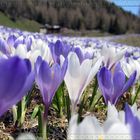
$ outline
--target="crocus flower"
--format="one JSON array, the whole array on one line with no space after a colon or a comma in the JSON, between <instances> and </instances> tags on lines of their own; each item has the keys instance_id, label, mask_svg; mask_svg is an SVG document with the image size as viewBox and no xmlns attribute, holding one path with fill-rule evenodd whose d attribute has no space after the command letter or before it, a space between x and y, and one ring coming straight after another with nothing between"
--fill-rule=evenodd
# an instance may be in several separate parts
<instances>
[{"instance_id":1,"label":"crocus flower","mask_svg":"<svg viewBox=\"0 0 140 140\"><path fill-rule=\"evenodd\" d=\"M7 40L7 44L10 46L14 46L15 40L17 39L15 35L10 35Z\"/></svg>"},{"instance_id":2,"label":"crocus flower","mask_svg":"<svg viewBox=\"0 0 140 140\"><path fill-rule=\"evenodd\" d=\"M110 139L121 140L131 139L131 136L129 127L120 121L118 120L109 120L105 121L101 126L99 122L94 116L86 116L79 124L77 123L78 117L78 115L73 115L70 121L68 131L68 139L78 139L82 140L89 139ZM114 137L114 135L117 135L117 137Z\"/></svg>"},{"instance_id":3,"label":"crocus flower","mask_svg":"<svg viewBox=\"0 0 140 140\"><path fill-rule=\"evenodd\" d=\"M54 62L60 64L60 55L61 55L66 58L68 55L68 54L72 49L73 48L69 45L59 40L58 40L54 43L50 43L49 45L50 51L51 49L52 57Z\"/></svg>"},{"instance_id":4,"label":"crocus flower","mask_svg":"<svg viewBox=\"0 0 140 140\"><path fill-rule=\"evenodd\" d=\"M0 38L0 51L5 54L7 53L7 50L8 46L6 42L3 38Z\"/></svg>"},{"instance_id":5,"label":"crocus flower","mask_svg":"<svg viewBox=\"0 0 140 140\"><path fill-rule=\"evenodd\" d=\"M87 50L85 49L81 49L83 48L75 47L77 48L73 48L73 50L77 55L79 59L80 63L81 63L86 59L92 59L93 57L94 56L89 53L85 51Z\"/></svg>"},{"instance_id":6,"label":"crocus flower","mask_svg":"<svg viewBox=\"0 0 140 140\"><path fill-rule=\"evenodd\" d=\"M76 53L72 52L68 54L68 68L64 79L67 87L68 91L72 106L72 110L74 111L76 106L79 101L82 94L86 87L90 82L96 74L100 67L102 62L102 57L97 61L93 64L93 61L88 59L85 59L80 65L80 61Z\"/></svg>"},{"instance_id":7,"label":"crocus flower","mask_svg":"<svg viewBox=\"0 0 140 140\"><path fill-rule=\"evenodd\" d=\"M51 66L49 66L49 64L45 61L41 59L41 58L40 56L37 60L36 64L35 65L36 80L37 84L38 85L42 95L44 103L47 109L48 109L48 108L51 103L56 91L62 82L64 78L67 67L67 58L64 62L62 67L58 64L56 63Z\"/></svg>"},{"instance_id":8,"label":"crocus flower","mask_svg":"<svg viewBox=\"0 0 140 140\"><path fill-rule=\"evenodd\" d=\"M107 47L107 44L103 44L103 47L101 51L101 55L104 56L103 63L104 61L104 66L108 67L110 70L116 62L122 59L126 51L126 49L122 49L122 50L115 48L115 46L110 46L108 45Z\"/></svg>"},{"instance_id":9,"label":"crocus flower","mask_svg":"<svg viewBox=\"0 0 140 140\"><path fill-rule=\"evenodd\" d=\"M36 140L35 136L31 133L23 133L19 135L16 140Z\"/></svg>"},{"instance_id":10,"label":"crocus flower","mask_svg":"<svg viewBox=\"0 0 140 140\"><path fill-rule=\"evenodd\" d=\"M8 57L15 56L19 56L19 57L24 59L25 58L29 58L29 56L28 47L27 49L28 45L23 42L25 41L17 39L15 41L15 37L13 36L8 36L10 37L6 40L0 39L0 52L4 53L3 54L3 58L4 56ZM22 36L18 38L22 38L21 37L23 38L24 37ZM25 38L24 40L26 40Z\"/></svg>"},{"instance_id":11,"label":"crocus flower","mask_svg":"<svg viewBox=\"0 0 140 140\"><path fill-rule=\"evenodd\" d=\"M140 67L140 62L139 64L138 60L134 60L134 59L130 57L131 58L127 58L122 61L121 60L121 65L124 72L127 77L131 77L130 76L136 69L137 73L136 80L139 80L140 78L140 71L139 73Z\"/></svg>"},{"instance_id":12,"label":"crocus flower","mask_svg":"<svg viewBox=\"0 0 140 140\"><path fill-rule=\"evenodd\" d=\"M87 138L92 139L98 139L100 135L101 138L103 135L103 129L100 125L98 121L95 117L91 116L86 116L82 122L78 124L78 114L76 114L72 116L69 123L68 132L68 139L72 139L74 140L78 139L82 140L86 140Z\"/></svg>"},{"instance_id":13,"label":"crocus flower","mask_svg":"<svg viewBox=\"0 0 140 140\"><path fill-rule=\"evenodd\" d=\"M34 75L31 71L31 65L29 61L27 60L23 60L18 57L11 57L13 58L5 59L0 59L0 116L5 112L11 107L21 100L23 96L27 94L27 93L30 89L33 83L34 79Z\"/></svg>"},{"instance_id":14,"label":"crocus flower","mask_svg":"<svg viewBox=\"0 0 140 140\"><path fill-rule=\"evenodd\" d=\"M124 73L121 68L120 63L118 63L115 68L114 72L113 73L108 69L105 67L102 68L99 72L97 78L98 76L98 81L99 87L105 100L106 105L110 100L111 104L116 104L119 98L127 91L130 86L132 86L135 80L136 76L136 71L132 74L128 80L126 82L126 78Z\"/></svg>"},{"instance_id":15,"label":"crocus flower","mask_svg":"<svg viewBox=\"0 0 140 140\"><path fill-rule=\"evenodd\" d=\"M35 39L37 40L33 41L33 43L32 47L30 51L29 58L34 69L34 64L36 61L39 55L40 56L41 56L43 60L47 61L50 65L51 64L53 63L52 55L49 46L48 48L48 44L40 39Z\"/></svg>"},{"instance_id":16,"label":"crocus flower","mask_svg":"<svg viewBox=\"0 0 140 140\"><path fill-rule=\"evenodd\" d=\"M14 47L16 48L19 46L17 45L24 44L28 47L27 48L28 52L31 48L32 42L32 36L25 35L27 36L21 36L16 39L14 43Z\"/></svg>"},{"instance_id":17,"label":"crocus flower","mask_svg":"<svg viewBox=\"0 0 140 140\"><path fill-rule=\"evenodd\" d=\"M128 104L126 104L125 109L125 119L126 125L127 123L130 127L132 138L134 140L139 140L140 136L140 119L136 116L135 115L132 111L130 107L129 108Z\"/></svg>"}]
</instances>

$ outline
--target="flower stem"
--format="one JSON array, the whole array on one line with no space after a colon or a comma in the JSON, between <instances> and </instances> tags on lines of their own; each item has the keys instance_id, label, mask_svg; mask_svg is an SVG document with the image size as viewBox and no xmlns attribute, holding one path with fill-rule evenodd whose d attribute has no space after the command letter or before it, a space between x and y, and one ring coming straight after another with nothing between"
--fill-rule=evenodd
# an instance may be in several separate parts
<instances>
[{"instance_id":1,"label":"flower stem","mask_svg":"<svg viewBox=\"0 0 140 140\"><path fill-rule=\"evenodd\" d=\"M47 122L48 112L48 108L45 104L45 108L44 113L42 116L42 136L43 140L47 140L48 139L47 136L48 136L47 133Z\"/></svg>"},{"instance_id":2,"label":"flower stem","mask_svg":"<svg viewBox=\"0 0 140 140\"><path fill-rule=\"evenodd\" d=\"M43 118L42 121L43 119L42 126L42 136L43 140L47 140L47 119Z\"/></svg>"},{"instance_id":3,"label":"flower stem","mask_svg":"<svg viewBox=\"0 0 140 140\"><path fill-rule=\"evenodd\" d=\"M94 104L94 100L97 93L98 88L98 84L97 77L95 79L94 87L92 95L90 102L90 105L89 106L91 111L91 107L92 108Z\"/></svg>"},{"instance_id":4,"label":"flower stem","mask_svg":"<svg viewBox=\"0 0 140 140\"><path fill-rule=\"evenodd\" d=\"M16 123L17 119L17 109L16 105L13 105L12 110L13 114L13 118L14 124Z\"/></svg>"},{"instance_id":5,"label":"flower stem","mask_svg":"<svg viewBox=\"0 0 140 140\"><path fill-rule=\"evenodd\" d=\"M132 105L135 103L138 97L138 95L140 91L140 85L137 90L134 98L132 102Z\"/></svg>"}]
</instances>

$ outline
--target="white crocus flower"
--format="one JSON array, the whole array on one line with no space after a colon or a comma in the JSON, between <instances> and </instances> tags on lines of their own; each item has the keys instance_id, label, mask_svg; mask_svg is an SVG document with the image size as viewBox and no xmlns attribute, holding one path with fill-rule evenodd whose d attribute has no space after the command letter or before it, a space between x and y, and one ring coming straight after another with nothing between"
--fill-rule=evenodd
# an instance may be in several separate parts
<instances>
[{"instance_id":1,"label":"white crocus flower","mask_svg":"<svg viewBox=\"0 0 140 140\"><path fill-rule=\"evenodd\" d=\"M34 63L35 63L39 55L40 56L41 56L43 60L47 61L49 64L53 63L53 61L50 49L49 48L47 43L42 41L43 40L38 40L37 44L36 45L36 46L32 46L29 58L33 67L34 67ZM35 42L33 44L35 45Z\"/></svg>"},{"instance_id":2,"label":"white crocus flower","mask_svg":"<svg viewBox=\"0 0 140 140\"><path fill-rule=\"evenodd\" d=\"M108 104L107 120L106 118L106 120L103 124L104 133L107 137L111 136L112 138L110 139L127 139L127 140L131 139L130 130L129 126L125 124L125 120L124 111L122 111L118 112L114 105L111 105L110 101ZM114 136L116 135L116 137L112 137Z\"/></svg>"},{"instance_id":3,"label":"white crocus flower","mask_svg":"<svg viewBox=\"0 0 140 140\"><path fill-rule=\"evenodd\" d=\"M19 44L17 48L15 50L13 47L12 52L13 54L12 55L16 56L14 55L20 56L18 57L25 59L23 58L28 58L29 56L29 51L28 53L27 48L25 44Z\"/></svg>"},{"instance_id":4,"label":"white crocus flower","mask_svg":"<svg viewBox=\"0 0 140 140\"><path fill-rule=\"evenodd\" d=\"M29 133L23 133L19 135L16 140L37 140L33 134Z\"/></svg>"},{"instance_id":5,"label":"white crocus flower","mask_svg":"<svg viewBox=\"0 0 140 140\"><path fill-rule=\"evenodd\" d=\"M128 58L128 62L125 60L121 61L121 65L124 72L127 77L131 77L130 76L134 71L138 71L137 72L136 80L139 80L140 76L140 63L136 60L135 60L132 58Z\"/></svg>"},{"instance_id":6,"label":"white crocus flower","mask_svg":"<svg viewBox=\"0 0 140 140\"><path fill-rule=\"evenodd\" d=\"M68 66L66 74L64 80L66 84L69 94L70 99L71 101L72 107L72 111L74 111L76 106L79 101L82 94L86 87L90 82L96 74L98 71L101 65L102 61L102 57L97 61L93 65L93 61L88 59L85 59L81 65L78 57L75 52L70 52L68 56Z\"/></svg>"},{"instance_id":7,"label":"white crocus flower","mask_svg":"<svg viewBox=\"0 0 140 140\"><path fill-rule=\"evenodd\" d=\"M115 107L113 104L112 106L109 102L108 106L108 110L107 117L106 121L102 124L99 123L97 119L93 116L86 116L81 123L77 124L78 115L73 115L70 121L68 131L68 139L71 140L77 139L84 140L90 140L88 139L97 140L118 140L131 140L131 134L130 127L123 122L122 117L124 118L124 114L118 112Z\"/></svg>"},{"instance_id":8,"label":"white crocus flower","mask_svg":"<svg viewBox=\"0 0 140 140\"><path fill-rule=\"evenodd\" d=\"M101 51L101 55L104 56L103 63L104 61L105 67L106 65L109 69L110 68L118 61L123 58L124 54L126 51L126 49L123 49L118 51L116 50L118 49L113 46L109 46L108 48L106 44L104 45L103 46L103 47Z\"/></svg>"},{"instance_id":9,"label":"white crocus flower","mask_svg":"<svg viewBox=\"0 0 140 140\"><path fill-rule=\"evenodd\" d=\"M78 124L77 122L78 116L76 113L75 115L73 115L70 121L68 129L68 140L79 140L77 139L82 140L93 139L93 140L103 136L103 130L98 121L95 117L90 116L86 116L82 122Z\"/></svg>"},{"instance_id":10,"label":"white crocus flower","mask_svg":"<svg viewBox=\"0 0 140 140\"><path fill-rule=\"evenodd\" d=\"M121 61L121 65L124 72L127 77L130 77L133 72L136 71L137 71L136 80L136 82L139 82L140 80L140 62L139 64L138 60L134 60L133 58L127 58L128 60L127 62L125 59ZM136 91L136 89L135 85L133 85L132 92L131 91L132 95L135 95Z\"/></svg>"},{"instance_id":11,"label":"white crocus flower","mask_svg":"<svg viewBox=\"0 0 140 140\"><path fill-rule=\"evenodd\" d=\"M124 119L125 121L125 112L123 111L119 111L119 113L113 104L112 106L109 102L108 104L108 114L107 112L108 116L107 114L107 120L112 120L110 119L114 120L118 120L118 118L121 122L125 123ZM137 104L136 106L136 102L133 106L130 106L131 109L134 115L135 116L139 118L140 120L140 109L138 109Z\"/></svg>"}]
</instances>

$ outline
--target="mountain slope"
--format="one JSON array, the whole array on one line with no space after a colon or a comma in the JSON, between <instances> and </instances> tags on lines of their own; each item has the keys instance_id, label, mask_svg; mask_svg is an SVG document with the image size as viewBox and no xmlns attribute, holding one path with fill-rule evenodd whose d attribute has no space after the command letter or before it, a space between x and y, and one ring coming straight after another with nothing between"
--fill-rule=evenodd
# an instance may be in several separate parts
<instances>
[{"instance_id":1,"label":"mountain slope","mask_svg":"<svg viewBox=\"0 0 140 140\"><path fill-rule=\"evenodd\" d=\"M13 21L7 16L1 12L0 13L0 25L2 25L14 28L20 28L18 29L34 32L38 32L39 30L40 24L38 22L31 20L23 18L24 19L19 19L15 21Z\"/></svg>"}]
</instances>

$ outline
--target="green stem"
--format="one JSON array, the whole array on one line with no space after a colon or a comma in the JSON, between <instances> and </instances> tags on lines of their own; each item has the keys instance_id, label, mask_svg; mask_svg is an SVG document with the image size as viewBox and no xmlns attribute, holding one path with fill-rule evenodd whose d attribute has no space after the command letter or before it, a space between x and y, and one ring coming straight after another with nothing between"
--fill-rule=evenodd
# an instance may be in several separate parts
<instances>
[{"instance_id":1,"label":"green stem","mask_svg":"<svg viewBox=\"0 0 140 140\"><path fill-rule=\"evenodd\" d=\"M91 105L90 110L91 113L95 107L102 98L103 96L102 95Z\"/></svg>"},{"instance_id":2,"label":"green stem","mask_svg":"<svg viewBox=\"0 0 140 140\"><path fill-rule=\"evenodd\" d=\"M68 94L66 97L66 104L65 102L66 106L67 117L68 123L71 117L71 113L70 104L70 100Z\"/></svg>"},{"instance_id":3,"label":"green stem","mask_svg":"<svg viewBox=\"0 0 140 140\"><path fill-rule=\"evenodd\" d=\"M22 108L20 121L21 125L22 125L25 119L26 110L25 106L26 108L26 97L23 97L23 100L21 102L21 110Z\"/></svg>"},{"instance_id":4,"label":"green stem","mask_svg":"<svg viewBox=\"0 0 140 140\"><path fill-rule=\"evenodd\" d=\"M81 122L82 114L85 104L86 100L86 94L84 94L83 98L80 105L78 112L78 123L80 123Z\"/></svg>"},{"instance_id":5,"label":"green stem","mask_svg":"<svg viewBox=\"0 0 140 140\"><path fill-rule=\"evenodd\" d=\"M43 140L47 140L47 119L45 118L41 119L43 120L42 125L43 123L42 128L42 136ZM42 117L44 117L43 115Z\"/></svg>"},{"instance_id":6,"label":"green stem","mask_svg":"<svg viewBox=\"0 0 140 140\"><path fill-rule=\"evenodd\" d=\"M43 124L42 117L43 119L42 115L42 111L40 107L39 109L38 114L38 124L39 132L39 136L42 137L42 131L43 133L42 127L43 129Z\"/></svg>"},{"instance_id":7,"label":"green stem","mask_svg":"<svg viewBox=\"0 0 140 140\"><path fill-rule=\"evenodd\" d=\"M47 122L48 112L48 108L45 104L45 107L44 114L42 114L42 136L43 140L47 140L48 139L47 135L48 137L47 132Z\"/></svg>"},{"instance_id":8,"label":"green stem","mask_svg":"<svg viewBox=\"0 0 140 140\"><path fill-rule=\"evenodd\" d=\"M98 83L97 78L96 76L95 81L94 88L92 94L92 96L90 102L90 106L89 104L90 109L91 111L91 109L94 105L94 101L97 91L98 87Z\"/></svg>"},{"instance_id":9,"label":"green stem","mask_svg":"<svg viewBox=\"0 0 140 140\"><path fill-rule=\"evenodd\" d=\"M136 94L132 102L132 105L135 103L137 98L140 91L140 85L137 90Z\"/></svg>"},{"instance_id":10,"label":"green stem","mask_svg":"<svg viewBox=\"0 0 140 140\"><path fill-rule=\"evenodd\" d=\"M62 117L63 117L63 92L62 85L63 87L62 83L61 85L58 89L56 93L57 105L59 112L59 116Z\"/></svg>"},{"instance_id":11,"label":"green stem","mask_svg":"<svg viewBox=\"0 0 140 140\"><path fill-rule=\"evenodd\" d=\"M13 118L14 124L16 123L17 119L17 109L16 105L13 105L12 110L13 114Z\"/></svg>"},{"instance_id":12,"label":"green stem","mask_svg":"<svg viewBox=\"0 0 140 140\"><path fill-rule=\"evenodd\" d=\"M25 104L26 106L25 97L26 99L25 95L22 100L19 102L17 110L17 119L18 123L17 121L18 125L19 126L21 127L24 121L25 117L26 110L25 109Z\"/></svg>"}]
</instances>

